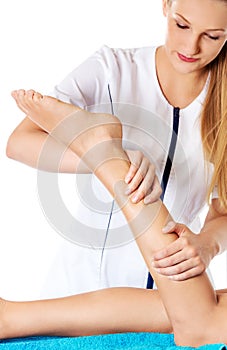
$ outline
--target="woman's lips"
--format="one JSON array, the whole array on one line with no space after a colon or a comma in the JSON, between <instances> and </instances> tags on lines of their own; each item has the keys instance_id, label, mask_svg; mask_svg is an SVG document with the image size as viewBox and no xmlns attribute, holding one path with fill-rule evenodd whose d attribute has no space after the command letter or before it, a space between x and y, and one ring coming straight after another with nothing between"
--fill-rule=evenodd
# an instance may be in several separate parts
<instances>
[{"instance_id":1,"label":"woman's lips","mask_svg":"<svg viewBox=\"0 0 227 350\"><path fill-rule=\"evenodd\" d=\"M192 63L197 61L198 59L187 57L179 53L177 53L179 58L181 58L179 59L185 62Z\"/></svg>"}]
</instances>

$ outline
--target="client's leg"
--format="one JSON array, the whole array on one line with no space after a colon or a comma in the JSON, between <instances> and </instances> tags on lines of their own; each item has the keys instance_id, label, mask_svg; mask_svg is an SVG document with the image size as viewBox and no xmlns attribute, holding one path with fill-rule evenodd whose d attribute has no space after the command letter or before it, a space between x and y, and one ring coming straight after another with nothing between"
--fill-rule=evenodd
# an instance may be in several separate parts
<instances>
[{"instance_id":1,"label":"client's leg","mask_svg":"<svg viewBox=\"0 0 227 350\"><path fill-rule=\"evenodd\" d=\"M84 158L85 161L116 199L120 206L135 236L138 245L148 266L154 277L171 322L178 344L197 345L208 342L224 341L225 337L225 329L215 325L215 321L221 320L223 316L223 308L217 307L217 299L212 287L205 273L190 280L179 282L174 282L167 278L156 274L152 269L152 253L178 238L174 235L163 234L161 229L165 224L169 215L165 207L160 201L146 206L142 203L134 204L124 196L125 188L124 179L129 167L129 163L121 146L121 126L118 120L113 117L107 116L96 116L97 118L89 118L81 123L81 116L78 114L74 116L77 121L78 129L75 127L73 131L75 135L80 135L70 144L70 148L78 155ZM65 143L66 141L64 132L59 129L57 135L60 140ZM32 102L30 99L30 109L25 112L32 115ZM35 114L32 119L35 121ZM106 121L108 125L103 125ZM53 128L57 125L53 123ZM86 131L87 126L90 129ZM26 95L24 99L26 102ZM40 123L42 126L42 119Z\"/></svg>"},{"instance_id":2,"label":"client's leg","mask_svg":"<svg viewBox=\"0 0 227 350\"><path fill-rule=\"evenodd\" d=\"M8 338L40 335L73 336L78 336L120 332L171 332L172 329L165 310L159 295L158 291L154 291L132 288L112 288L94 292L86 293L64 298L26 302L11 302L0 299L0 338Z\"/></svg>"}]
</instances>

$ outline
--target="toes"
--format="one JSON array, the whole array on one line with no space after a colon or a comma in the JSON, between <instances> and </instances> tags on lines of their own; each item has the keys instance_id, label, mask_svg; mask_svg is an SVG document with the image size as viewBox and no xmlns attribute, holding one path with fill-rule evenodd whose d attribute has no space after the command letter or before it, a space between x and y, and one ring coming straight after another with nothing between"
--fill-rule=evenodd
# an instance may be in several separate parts
<instances>
[{"instance_id":1,"label":"toes","mask_svg":"<svg viewBox=\"0 0 227 350\"><path fill-rule=\"evenodd\" d=\"M33 101L37 103L41 101L43 99L43 95L39 94L41 93L35 92L33 96Z\"/></svg>"},{"instance_id":2,"label":"toes","mask_svg":"<svg viewBox=\"0 0 227 350\"><path fill-rule=\"evenodd\" d=\"M37 92L32 89L26 91L23 89L19 89L21 90L16 90L11 92L12 97L14 98L16 102L18 107L25 113L28 114L30 110L34 108L34 105L37 105L43 98L43 96L41 94Z\"/></svg>"},{"instance_id":3,"label":"toes","mask_svg":"<svg viewBox=\"0 0 227 350\"><path fill-rule=\"evenodd\" d=\"M17 93L17 91L15 90L11 92L11 96L15 99L16 99Z\"/></svg>"},{"instance_id":4,"label":"toes","mask_svg":"<svg viewBox=\"0 0 227 350\"><path fill-rule=\"evenodd\" d=\"M25 92L25 90L21 89L20 90L16 90L12 91L11 95L13 96L16 101L23 96L24 96Z\"/></svg>"},{"instance_id":5,"label":"toes","mask_svg":"<svg viewBox=\"0 0 227 350\"><path fill-rule=\"evenodd\" d=\"M28 106L32 107L34 105L34 101L35 103L39 102L42 96L41 94L31 89L25 92L25 99L27 102Z\"/></svg>"},{"instance_id":6,"label":"toes","mask_svg":"<svg viewBox=\"0 0 227 350\"><path fill-rule=\"evenodd\" d=\"M32 99L35 93L35 91L31 89L25 92L25 97L29 98L27 99Z\"/></svg>"},{"instance_id":7,"label":"toes","mask_svg":"<svg viewBox=\"0 0 227 350\"><path fill-rule=\"evenodd\" d=\"M27 103L27 104L29 107L33 107L35 102L36 104L44 97L41 94L31 89L27 91L26 91L24 95L24 98Z\"/></svg>"},{"instance_id":8,"label":"toes","mask_svg":"<svg viewBox=\"0 0 227 350\"><path fill-rule=\"evenodd\" d=\"M25 90L24 89L20 89L17 91L17 95L19 98L23 98L25 95Z\"/></svg>"},{"instance_id":9,"label":"toes","mask_svg":"<svg viewBox=\"0 0 227 350\"><path fill-rule=\"evenodd\" d=\"M16 90L11 93L12 97L14 98L16 102L18 107L25 113L27 113L27 108L26 103L24 97L25 99L25 90L21 89L20 90Z\"/></svg>"}]
</instances>

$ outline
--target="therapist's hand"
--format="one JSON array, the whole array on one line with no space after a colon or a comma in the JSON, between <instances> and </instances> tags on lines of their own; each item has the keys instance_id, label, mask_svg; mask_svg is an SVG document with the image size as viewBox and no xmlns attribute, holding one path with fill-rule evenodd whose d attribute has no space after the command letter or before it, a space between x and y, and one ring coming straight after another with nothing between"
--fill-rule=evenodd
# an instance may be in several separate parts
<instances>
[{"instance_id":1,"label":"therapist's hand","mask_svg":"<svg viewBox=\"0 0 227 350\"><path fill-rule=\"evenodd\" d=\"M125 150L128 156L131 163L129 171L125 177L125 181L128 185L128 189L126 193L127 195L131 195L131 199L133 203L137 203L143 200L145 204L153 203L158 200L162 192L161 187L155 172L155 166L151 163L150 163L149 159L144 156L142 152L138 151L130 150Z\"/></svg>"},{"instance_id":2,"label":"therapist's hand","mask_svg":"<svg viewBox=\"0 0 227 350\"><path fill-rule=\"evenodd\" d=\"M180 237L163 249L154 254L152 265L156 272L162 275L168 276L171 280L180 281L199 275L204 272L208 266L212 258L212 254L211 249L206 237L200 234L194 234L186 225L175 223L171 221L167 225L163 230L163 233L175 233Z\"/></svg>"}]
</instances>

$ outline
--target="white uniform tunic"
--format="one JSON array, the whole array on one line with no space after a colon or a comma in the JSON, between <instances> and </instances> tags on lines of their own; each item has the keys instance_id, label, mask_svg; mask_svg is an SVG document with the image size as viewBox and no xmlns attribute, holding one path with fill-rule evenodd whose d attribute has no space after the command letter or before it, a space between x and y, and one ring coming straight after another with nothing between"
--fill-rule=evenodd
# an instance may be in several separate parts
<instances>
[{"instance_id":1,"label":"white uniform tunic","mask_svg":"<svg viewBox=\"0 0 227 350\"><path fill-rule=\"evenodd\" d=\"M102 111L115 114L121 119L123 126L123 148L141 149L155 165L160 181L164 170L171 140L174 108L168 103L161 90L156 73L155 57L156 47L151 47L132 49L114 49L104 46L68 75L61 83L56 86L52 95L62 100L92 111ZM68 260L61 256L64 262L64 268L59 268L57 275L64 275L62 283L68 286L64 289L55 290L54 295L70 294L95 289L114 286L123 286L146 287L148 272L144 262L125 220L121 212L116 205L112 208L112 199L103 186L93 175L78 175L77 180L79 194L75 204L77 208L75 216L80 225L74 226L75 238L69 237L76 245L66 241L64 253L68 256ZM179 129L175 153L172 167L164 198L164 202L174 219L187 225L196 233L201 229L198 214L204 206L210 175L206 171L206 165L204 160L200 132L200 121L199 116L206 93L207 83L199 96L188 106L180 111ZM93 235L87 233L92 227Z\"/></svg>"}]
</instances>

